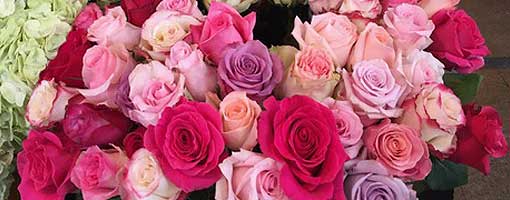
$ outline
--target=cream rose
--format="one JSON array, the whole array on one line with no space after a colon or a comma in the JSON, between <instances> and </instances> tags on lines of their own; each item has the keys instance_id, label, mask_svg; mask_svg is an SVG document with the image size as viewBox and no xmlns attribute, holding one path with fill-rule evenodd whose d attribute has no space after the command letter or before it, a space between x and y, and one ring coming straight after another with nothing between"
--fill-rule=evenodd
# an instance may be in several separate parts
<instances>
[{"instance_id":1,"label":"cream rose","mask_svg":"<svg viewBox=\"0 0 510 200\"><path fill-rule=\"evenodd\" d=\"M38 127L45 127L55 122L59 121L63 119L65 114L65 108L67 105L70 98L77 94L77 91L72 89L61 86L57 84L52 80L48 81L43 79L39 84L34 90L27 105L26 118L29 122L31 126Z\"/></svg>"},{"instance_id":2,"label":"cream rose","mask_svg":"<svg viewBox=\"0 0 510 200\"><path fill-rule=\"evenodd\" d=\"M402 62L397 64L397 71L399 71L405 80L408 87L405 93L405 99L414 98L421 90L423 85L427 83L443 83L442 78L444 74L444 65L438 60L429 52L414 50L410 54L402 59Z\"/></svg>"}]
</instances>

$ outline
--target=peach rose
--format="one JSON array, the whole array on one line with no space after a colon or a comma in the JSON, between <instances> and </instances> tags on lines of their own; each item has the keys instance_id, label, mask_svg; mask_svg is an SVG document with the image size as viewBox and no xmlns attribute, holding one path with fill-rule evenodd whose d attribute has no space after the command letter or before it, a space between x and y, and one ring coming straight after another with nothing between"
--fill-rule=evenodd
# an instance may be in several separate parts
<instances>
[{"instance_id":1,"label":"peach rose","mask_svg":"<svg viewBox=\"0 0 510 200\"><path fill-rule=\"evenodd\" d=\"M140 39L140 35L141 29L127 22L127 18L124 12L120 6L119 6L106 10L106 15L103 16L94 21L94 22L88 29L88 39L99 44L108 46L114 44L122 44L128 49L133 49L139 43Z\"/></svg>"},{"instance_id":2,"label":"peach rose","mask_svg":"<svg viewBox=\"0 0 510 200\"><path fill-rule=\"evenodd\" d=\"M414 50L408 56L403 58L401 63L397 64L397 71L399 71L405 80L408 87L405 93L405 99L414 98L421 90L423 85L427 83L443 83L442 78L444 74L444 65L438 60L429 52Z\"/></svg>"},{"instance_id":3,"label":"peach rose","mask_svg":"<svg viewBox=\"0 0 510 200\"><path fill-rule=\"evenodd\" d=\"M356 43L353 48L350 59L349 64L353 65L361 61L364 61L372 59L382 59L391 67L393 67L395 61L395 57L394 42L392 38L388 32L382 27L374 23L368 23L365 29L360 34Z\"/></svg>"},{"instance_id":4,"label":"peach rose","mask_svg":"<svg viewBox=\"0 0 510 200\"><path fill-rule=\"evenodd\" d=\"M250 150L257 144L257 120L261 112L261 108L256 102L251 100L246 96L246 92L234 91L227 95L219 105L219 111L222 117L223 125L223 137L226 143L226 146L234 150L239 150L240 148Z\"/></svg>"},{"instance_id":5,"label":"peach rose","mask_svg":"<svg viewBox=\"0 0 510 200\"><path fill-rule=\"evenodd\" d=\"M48 81L43 79L39 84L33 91L32 95L28 103L25 116L30 125L34 127L46 127L50 125L63 119L65 115L65 109L70 99L77 94L77 91L57 84L52 80Z\"/></svg>"},{"instance_id":6,"label":"peach rose","mask_svg":"<svg viewBox=\"0 0 510 200\"><path fill-rule=\"evenodd\" d=\"M303 23L297 16L295 19L294 27L292 34L297 41L302 50L305 46L312 46L322 48L324 48L330 55L334 62L336 67L340 68L344 66L346 63L352 47L356 41L357 37L356 27L346 16L334 14L334 13L329 12L327 13L313 16L311 24L307 22Z\"/></svg>"},{"instance_id":7,"label":"peach rose","mask_svg":"<svg viewBox=\"0 0 510 200\"><path fill-rule=\"evenodd\" d=\"M367 18L374 19L381 13L382 9L382 7L379 1L380 0L344 0L341 7L340 8L339 12L343 14L351 14L360 15L364 18Z\"/></svg>"},{"instance_id":8,"label":"peach rose","mask_svg":"<svg viewBox=\"0 0 510 200\"><path fill-rule=\"evenodd\" d=\"M423 8L429 17L431 17L437 12L440 10L445 9L451 9L453 8L460 3L460 0L422 0L419 2L419 6Z\"/></svg>"}]
</instances>

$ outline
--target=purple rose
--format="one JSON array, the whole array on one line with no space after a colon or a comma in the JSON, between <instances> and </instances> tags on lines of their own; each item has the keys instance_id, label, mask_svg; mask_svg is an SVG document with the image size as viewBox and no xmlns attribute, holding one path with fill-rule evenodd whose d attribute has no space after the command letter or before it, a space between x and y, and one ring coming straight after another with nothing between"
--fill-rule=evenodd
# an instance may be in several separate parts
<instances>
[{"instance_id":1,"label":"purple rose","mask_svg":"<svg viewBox=\"0 0 510 200\"><path fill-rule=\"evenodd\" d=\"M220 80L220 88L223 96L224 96L232 91L245 91L250 98L258 101L262 101L271 94L275 86L282 80L283 70L283 62L275 55L270 53L267 48L259 40L253 40L243 44L232 45L225 51L223 59L219 64L218 71L218 75Z\"/></svg>"}]
</instances>

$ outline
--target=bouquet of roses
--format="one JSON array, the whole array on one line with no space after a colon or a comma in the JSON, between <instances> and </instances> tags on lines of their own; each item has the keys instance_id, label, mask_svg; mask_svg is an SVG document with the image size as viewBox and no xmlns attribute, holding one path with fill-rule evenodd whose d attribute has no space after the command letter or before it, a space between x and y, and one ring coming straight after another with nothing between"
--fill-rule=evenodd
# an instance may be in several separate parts
<instances>
[{"instance_id":1,"label":"bouquet of roses","mask_svg":"<svg viewBox=\"0 0 510 200\"><path fill-rule=\"evenodd\" d=\"M483 59L489 52L475 22L463 10L455 8L459 0L333 0L287 1L247 0L219 2L187 0L121 0L120 4L113 2L89 3L76 17L65 41L43 71L26 107L26 118L32 127L16 159L21 182L18 187L22 199L64 199L65 195L81 193L83 199L100 200L113 198L132 199L303 199L416 199L416 193L425 190L449 190L467 182L467 165L489 174L489 157L503 157L508 150L499 116L494 108L472 103L482 77L472 73L484 65ZM286 18L273 20L265 14L275 9L285 12ZM277 40L265 40L271 35L283 35ZM270 24L283 24L276 28Z\"/></svg>"}]
</instances>

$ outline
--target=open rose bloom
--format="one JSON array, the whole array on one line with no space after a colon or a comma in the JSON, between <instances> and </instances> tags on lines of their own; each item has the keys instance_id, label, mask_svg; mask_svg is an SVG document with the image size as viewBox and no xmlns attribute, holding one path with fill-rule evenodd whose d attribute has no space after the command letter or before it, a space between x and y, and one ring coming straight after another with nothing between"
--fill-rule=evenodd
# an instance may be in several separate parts
<instances>
[{"instance_id":1,"label":"open rose bloom","mask_svg":"<svg viewBox=\"0 0 510 200\"><path fill-rule=\"evenodd\" d=\"M79 12L70 31L55 57L40 74L30 97L17 97L19 91L11 84L0 82L1 101L14 98L26 102L25 117L31 128L16 159L21 182L18 188L23 200L47 199L63 200L79 194L85 200L104 200L118 197L129 200L180 200L204 197L226 200L414 200L418 197L411 185L420 181L432 190L451 190L467 177L462 165L471 166L488 175L491 159L505 156L509 147L502 131L503 124L495 108L470 103L477 75L461 76L455 73L469 74L481 68L489 51L475 21L462 10L455 8L460 0L314 0L304 1L274 0L122 0L103 7L91 3ZM43 29L50 34L61 34L60 26ZM33 58L37 55L16 50L22 56ZM0 2L0 6L15 6L13 1ZM0 48L3 55L15 50ZM62 12L79 8L74 4ZM0 118L10 117L9 113L1 113ZM0 181L4 173L0 161ZM20 131L12 128L0 131Z\"/></svg>"}]
</instances>

